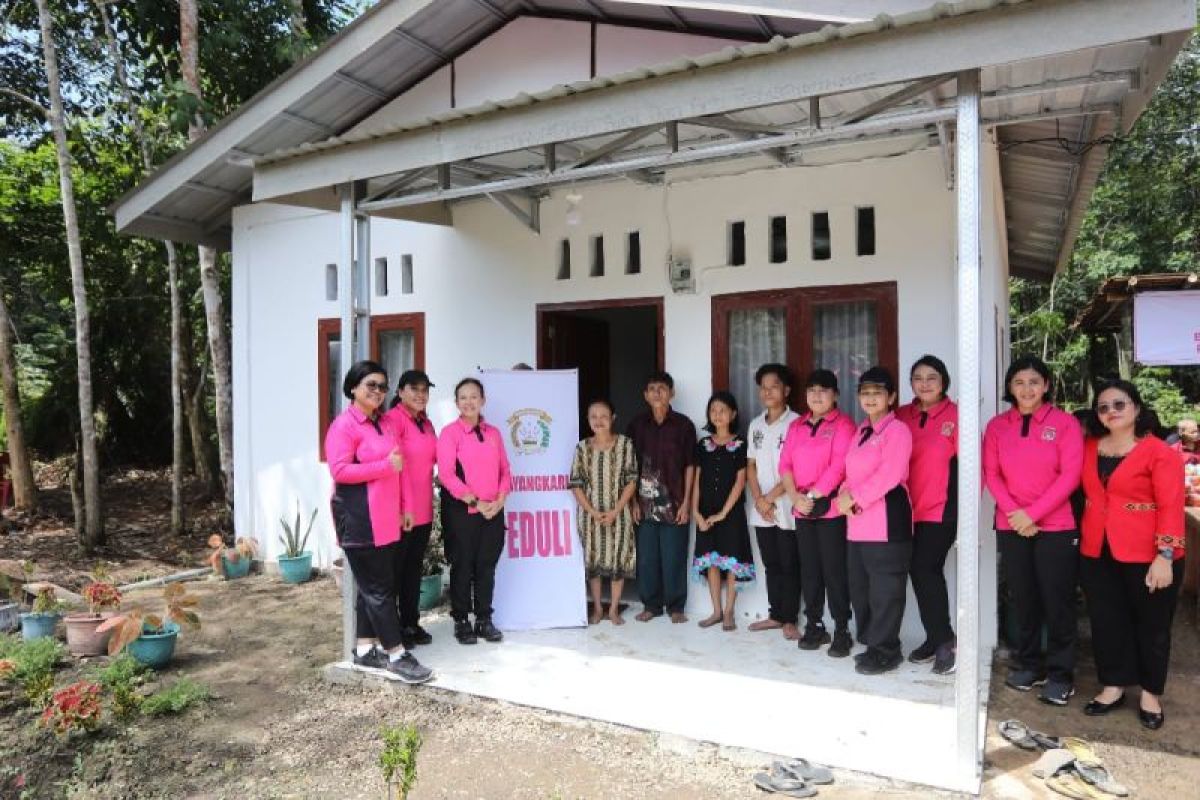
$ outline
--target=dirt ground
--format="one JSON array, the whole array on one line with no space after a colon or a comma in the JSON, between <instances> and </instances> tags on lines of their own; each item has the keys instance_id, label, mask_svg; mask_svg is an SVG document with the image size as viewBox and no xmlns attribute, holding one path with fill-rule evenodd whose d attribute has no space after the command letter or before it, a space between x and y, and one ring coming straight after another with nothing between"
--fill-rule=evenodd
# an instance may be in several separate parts
<instances>
[{"instance_id":1,"label":"dirt ground","mask_svg":"<svg viewBox=\"0 0 1200 800\"><path fill-rule=\"evenodd\" d=\"M208 685L215 699L179 717L140 719L124 729L109 723L91 737L59 743L33 726L33 711L0 700L0 766L23 771L33 797L106 798L385 798L377 764L383 724L415 723L424 738L413 798L744 798L765 797L751 785L752 775L764 766L744 754L682 744L655 735L421 687L403 690L326 685L320 669L339 655L341 605L333 581L322 577L302 586L286 586L268 574L231 582L201 581L188 586L201 600L203 630L182 635L175 660L161 678L168 683L183 675ZM1193 603L1178 615L1166 727L1157 733L1143 732L1132 709L1100 720L1086 718L1079 709L1095 687L1085 644L1078 696L1067 709L1053 709L1002 687L1003 671L997 671L993 685L984 797L1008 800L1052 796L1028 774L1035 756L1013 748L993 733L997 720L1015 717L1048 734L1084 736L1094 742L1119 779L1140 798L1192 797L1200 780L1200 638ZM110 483L113 542L101 556L121 579L162 574L197 565L210 528L202 524L186 543L172 542L160 533L167 500L162 475L139 473ZM0 559L38 558L39 573L77 589L90 564L80 559L62 522L47 516L0 537ZM940 797L941 793L840 773L837 785L821 788L820 797L838 800ZM88 667L75 665L57 674L60 687ZM213 513L198 500L196 513ZM150 603L155 592L138 592Z\"/></svg>"}]
</instances>

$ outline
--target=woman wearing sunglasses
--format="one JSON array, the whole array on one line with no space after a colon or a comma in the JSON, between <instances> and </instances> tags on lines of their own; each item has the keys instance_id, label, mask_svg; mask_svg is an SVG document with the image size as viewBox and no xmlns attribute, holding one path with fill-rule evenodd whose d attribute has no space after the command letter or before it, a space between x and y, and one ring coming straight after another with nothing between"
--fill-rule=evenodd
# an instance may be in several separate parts
<instances>
[{"instance_id":1,"label":"woman wearing sunglasses","mask_svg":"<svg viewBox=\"0 0 1200 800\"><path fill-rule=\"evenodd\" d=\"M1083 710L1091 716L1105 715L1124 704L1126 686L1140 686L1139 717L1142 726L1154 731L1165 721L1161 701L1168 669L1171 625L1183 571L1184 541L1183 467L1176 453L1155 435L1157 424L1133 383L1111 379L1097 390L1085 450L1082 480L1087 502L1083 518L1081 581L1087 598L1095 661L1102 690Z\"/></svg>"},{"instance_id":2,"label":"woman wearing sunglasses","mask_svg":"<svg viewBox=\"0 0 1200 800\"><path fill-rule=\"evenodd\" d=\"M403 644L402 627L397 605L396 552L400 541L402 498L401 474L403 464L396 427L381 411L388 391L386 370L373 360L353 363L343 380L343 393L352 403L330 424L325 441L325 454L334 485L331 507L338 544L342 548L356 585L357 643L354 658L355 665L382 671L406 683L422 683L432 678L432 671L421 665Z\"/></svg>"}]
</instances>

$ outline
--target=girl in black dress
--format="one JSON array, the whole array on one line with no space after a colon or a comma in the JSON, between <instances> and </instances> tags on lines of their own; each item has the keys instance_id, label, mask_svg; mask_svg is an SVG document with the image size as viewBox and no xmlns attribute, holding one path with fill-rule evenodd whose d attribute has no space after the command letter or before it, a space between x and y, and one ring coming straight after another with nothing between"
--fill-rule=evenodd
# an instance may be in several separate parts
<instances>
[{"instance_id":1,"label":"girl in black dress","mask_svg":"<svg viewBox=\"0 0 1200 800\"><path fill-rule=\"evenodd\" d=\"M700 579L706 578L713 604L713 614L698 623L706 629L721 621L723 630L732 632L736 627L734 612L737 584L755 579L755 569L742 497L746 479L747 445L736 433L738 412L736 400L728 391L718 391L708 401L704 430L710 433L697 444L697 462L692 509L697 528L692 569ZM722 582L725 588L725 602L722 608Z\"/></svg>"}]
</instances>

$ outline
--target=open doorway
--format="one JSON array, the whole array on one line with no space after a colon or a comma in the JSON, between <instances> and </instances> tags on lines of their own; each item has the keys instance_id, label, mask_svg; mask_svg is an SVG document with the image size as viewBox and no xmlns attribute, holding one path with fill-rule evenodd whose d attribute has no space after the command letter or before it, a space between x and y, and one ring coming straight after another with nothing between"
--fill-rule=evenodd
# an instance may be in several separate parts
<instances>
[{"instance_id":1,"label":"open doorway","mask_svg":"<svg viewBox=\"0 0 1200 800\"><path fill-rule=\"evenodd\" d=\"M538 329L538 367L544 369L578 368L579 374L580 436L590 433L586 421L586 403L597 397L606 397L613 403L617 414L617 431L623 431L631 418L644 408L643 385L646 375L663 366L663 304L660 297L541 305L537 307Z\"/></svg>"}]
</instances>

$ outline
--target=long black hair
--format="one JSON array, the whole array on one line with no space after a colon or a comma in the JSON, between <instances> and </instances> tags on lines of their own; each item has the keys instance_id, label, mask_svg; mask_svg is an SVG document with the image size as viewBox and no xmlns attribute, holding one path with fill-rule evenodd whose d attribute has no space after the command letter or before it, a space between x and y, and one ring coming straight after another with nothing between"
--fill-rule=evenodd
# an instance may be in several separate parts
<instances>
[{"instance_id":1,"label":"long black hair","mask_svg":"<svg viewBox=\"0 0 1200 800\"><path fill-rule=\"evenodd\" d=\"M1129 381L1116 378L1108 378L1095 387L1095 392L1091 409L1086 421L1086 430L1090 436L1099 438L1107 434L1108 430L1103 424L1097 411L1100 395L1107 390L1114 389L1126 395L1138 410L1134 428L1135 436L1139 438L1149 434L1162 438L1161 424L1155 411L1145 404L1136 386Z\"/></svg>"},{"instance_id":2,"label":"long black hair","mask_svg":"<svg viewBox=\"0 0 1200 800\"><path fill-rule=\"evenodd\" d=\"M1050 370L1043 360L1034 355L1023 355L1014 360L1007 369L1004 380L1004 391L1003 400L1015 406L1017 404L1015 396L1011 392L1010 385L1016 374L1025 370L1033 370L1045 380L1047 388L1042 397L1043 403L1049 403L1053 401L1053 383Z\"/></svg>"},{"instance_id":3,"label":"long black hair","mask_svg":"<svg viewBox=\"0 0 1200 800\"><path fill-rule=\"evenodd\" d=\"M704 430L710 433L717 433L710 418L711 405L715 402L721 402L733 411L734 418L730 426L730 433L736 436L739 432L740 422L740 416L737 401L733 394L724 390L718 390L711 396L706 405Z\"/></svg>"}]
</instances>

